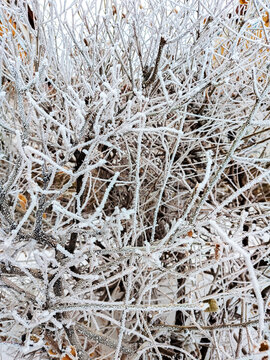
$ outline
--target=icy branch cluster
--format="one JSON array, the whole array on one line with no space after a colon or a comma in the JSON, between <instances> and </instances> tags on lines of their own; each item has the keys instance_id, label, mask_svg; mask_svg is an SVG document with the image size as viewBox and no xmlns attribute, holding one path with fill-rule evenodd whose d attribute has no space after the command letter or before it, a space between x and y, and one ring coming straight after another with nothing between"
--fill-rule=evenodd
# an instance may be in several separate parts
<instances>
[{"instance_id":1,"label":"icy branch cluster","mask_svg":"<svg viewBox=\"0 0 270 360\"><path fill-rule=\"evenodd\" d=\"M269 355L270 294L269 266L270 242L270 148L269 141L270 89L269 64L270 45L269 6L266 0L187 0L102 1L92 0L66 1L6 0L0 3L0 335L0 348L4 359L120 359L124 360L187 359L260 359Z\"/></svg>"}]
</instances>

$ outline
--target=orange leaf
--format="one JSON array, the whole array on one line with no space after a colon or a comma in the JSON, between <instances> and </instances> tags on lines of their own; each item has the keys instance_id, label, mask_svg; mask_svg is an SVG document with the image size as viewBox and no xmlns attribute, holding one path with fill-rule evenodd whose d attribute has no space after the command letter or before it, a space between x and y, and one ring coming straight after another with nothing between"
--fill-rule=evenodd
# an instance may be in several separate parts
<instances>
[{"instance_id":1,"label":"orange leaf","mask_svg":"<svg viewBox=\"0 0 270 360\"><path fill-rule=\"evenodd\" d=\"M48 354L52 356L57 355L58 355L57 352L56 352L51 349L49 349L48 352Z\"/></svg>"},{"instance_id":2,"label":"orange leaf","mask_svg":"<svg viewBox=\"0 0 270 360\"><path fill-rule=\"evenodd\" d=\"M0 22L0 36L2 37L4 33L7 33L9 29L4 25L3 26L2 22ZM16 33L16 23L12 21L11 17L8 21L11 24L12 28L12 36L14 37Z\"/></svg>"},{"instance_id":3,"label":"orange leaf","mask_svg":"<svg viewBox=\"0 0 270 360\"><path fill-rule=\"evenodd\" d=\"M187 236L192 237L193 235L193 231L191 230L187 232Z\"/></svg>"},{"instance_id":4,"label":"orange leaf","mask_svg":"<svg viewBox=\"0 0 270 360\"><path fill-rule=\"evenodd\" d=\"M21 194L19 194L18 197L20 200L26 204L27 202L27 200L25 196Z\"/></svg>"},{"instance_id":5,"label":"orange leaf","mask_svg":"<svg viewBox=\"0 0 270 360\"><path fill-rule=\"evenodd\" d=\"M20 206L21 206L24 211L26 211L26 208L27 200L25 196L21 194L19 194L18 197Z\"/></svg>"},{"instance_id":6,"label":"orange leaf","mask_svg":"<svg viewBox=\"0 0 270 360\"><path fill-rule=\"evenodd\" d=\"M269 12L265 12L267 13L263 16L263 20L264 22L266 27L269 27Z\"/></svg>"},{"instance_id":7,"label":"orange leaf","mask_svg":"<svg viewBox=\"0 0 270 360\"><path fill-rule=\"evenodd\" d=\"M74 346L70 346L68 349L68 351L74 358L76 355L76 350ZM71 360L71 357L67 354L65 354L62 358L61 356L61 360Z\"/></svg>"}]
</instances>

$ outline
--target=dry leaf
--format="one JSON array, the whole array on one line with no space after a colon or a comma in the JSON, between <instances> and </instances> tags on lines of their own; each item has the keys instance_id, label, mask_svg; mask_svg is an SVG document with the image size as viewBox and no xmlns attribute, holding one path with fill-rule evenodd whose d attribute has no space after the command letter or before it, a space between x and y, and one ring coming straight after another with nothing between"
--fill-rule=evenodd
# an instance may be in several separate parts
<instances>
[{"instance_id":1,"label":"dry leaf","mask_svg":"<svg viewBox=\"0 0 270 360\"><path fill-rule=\"evenodd\" d=\"M36 343L41 339L36 335L31 335L30 338L30 340L34 342L35 343Z\"/></svg>"},{"instance_id":2,"label":"dry leaf","mask_svg":"<svg viewBox=\"0 0 270 360\"><path fill-rule=\"evenodd\" d=\"M57 356L58 358L58 353L54 351L51 349L49 349L48 352L49 355L54 357Z\"/></svg>"},{"instance_id":3,"label":"dry leaf","mask_svg":"<svg viewBox=\"0 0 270 360\"><path fill-rule=\"evenodd\" d=\"M21 194L18 195L19 203L20 205L23 210L26 211L26 208L27 200L25 196Z\"/></svg>"},{"instance_id":4,"label":"dry leaf","mask_svg":"<svg viewBox=\"0 0 270 360\"><path fill-rule=\"evenodd\" d=\"M61 360L71 360L71 358L68 354L72 355L74 358L76 355L76 350L74 346L70 346L66 352L66 353L62 358L61 356Z\"/></svg>"},{"instance_id":5,"label":"dry leaf","mask_svg":"<svg viewBox=\"0 0 270 360\"><path fill-rule=\"evenodd\" d=\"M209 304L209 307L208 307L203 311L208 312L216 312L220 309L219 308L217 301L214 299L210 299L205 301L206 302Z\"/></svg>"},{"instance_id":6,"label":"dry leaf","mask_svg":"<svg viewBox=\"0 0 270 360\"><path fill-rule=\"evenodd\" d=\"M261 342L259 350L261 352L269 350L269 344L267 340L263 340L265 341Z\"/></svg>"},{"instance_id":7,"label":"dry leaf","mask_svg":"<svg viewBox=\"0 0 270 360\"><path fill-rule=\"evenodd\" d=\"M220 258L220 244L215 244L215 260L219 260Z\"/></svg>"}]
</instances>

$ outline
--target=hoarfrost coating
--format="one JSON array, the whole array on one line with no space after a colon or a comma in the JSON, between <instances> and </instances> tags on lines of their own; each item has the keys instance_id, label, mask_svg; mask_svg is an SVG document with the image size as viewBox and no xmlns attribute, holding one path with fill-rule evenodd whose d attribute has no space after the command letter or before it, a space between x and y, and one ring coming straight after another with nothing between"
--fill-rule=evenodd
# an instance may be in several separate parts
<instances>
[{"instance_id":1,"label":"hoarfrost coating","mask_svg":"<svg viewBox=\"0 0 270 360\"><path fill-rule=\"evenodd\" d=\"M270 150L269 131L269 32L270 26L268 2L264 0L188 1L157 0L129 1L43 1L5 0L0 3L0 317L1 354L3 359L138 359L222 359L266 358L269 352L270 296L269 269L269 202L270 198L269 169Z\"/></svg>"}]
</instances>

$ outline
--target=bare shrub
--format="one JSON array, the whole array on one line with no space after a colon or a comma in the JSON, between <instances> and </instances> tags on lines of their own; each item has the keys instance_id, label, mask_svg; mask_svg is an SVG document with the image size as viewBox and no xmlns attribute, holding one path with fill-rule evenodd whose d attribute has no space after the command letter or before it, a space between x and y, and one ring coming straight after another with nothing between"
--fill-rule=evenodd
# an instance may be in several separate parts
<instances>
[{"instance_id":1,"label":"bare shrub","mask_svg":"<svg viewBox=\"0 0 270 360\"><path fill-rule=\"evenodd\" d=\"M1 102L0 135L1 156L0 215L0 295L1 313L0 334L4 359L118 359L260 359L269 356L269 219L270 215L269 156L269 6L266 0L240 1L161 0L100 2L95 0L70 2L1 1L0 48Z\"/></svg>"}]
</instances>

